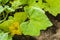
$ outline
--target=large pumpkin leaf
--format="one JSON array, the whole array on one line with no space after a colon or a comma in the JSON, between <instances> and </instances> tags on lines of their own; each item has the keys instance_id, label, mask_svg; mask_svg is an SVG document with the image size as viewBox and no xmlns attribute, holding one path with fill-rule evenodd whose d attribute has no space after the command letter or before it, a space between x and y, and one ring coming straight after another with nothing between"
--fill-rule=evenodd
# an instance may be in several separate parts
<instances>
[{"instance_id":1,"label":"large pumpkin leaf","mask_svg":"<svg viewBox=\"0 0 60 40\"><path fill-rule=\"evenodd\" d=\"M49 21L48 17L47 17L42 9L32 6L33 7L27 7L25 8L26 14L27 12L29 16L28 16L30 20L26 22L23 22L20 26L23 33L25 35L38 36L39 36L40 32L40 30L44 30L48 27L52 25L53 24Z\"/></svg>"}]
</instances>

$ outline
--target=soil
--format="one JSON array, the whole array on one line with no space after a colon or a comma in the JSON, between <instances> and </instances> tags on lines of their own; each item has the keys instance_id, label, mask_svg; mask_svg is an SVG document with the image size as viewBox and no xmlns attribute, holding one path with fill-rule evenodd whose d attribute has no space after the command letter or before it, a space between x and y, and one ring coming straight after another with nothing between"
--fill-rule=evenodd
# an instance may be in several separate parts
<instances>
[{"instance_id":1,"label":"soil","mask_svg":"<svg viewBox=\"0 0 60 40\"><path fill-rule=\"evenodd\" d=\"M29 36L21 35L14 35L13 40L60 40L60 14L59 14L55 17L48 12L46 12L47 17L48 17L53 24L54 25L50 27L45 30L41 30L41 32L40 36L36 37Z\"/></svg>"}]
</instances>

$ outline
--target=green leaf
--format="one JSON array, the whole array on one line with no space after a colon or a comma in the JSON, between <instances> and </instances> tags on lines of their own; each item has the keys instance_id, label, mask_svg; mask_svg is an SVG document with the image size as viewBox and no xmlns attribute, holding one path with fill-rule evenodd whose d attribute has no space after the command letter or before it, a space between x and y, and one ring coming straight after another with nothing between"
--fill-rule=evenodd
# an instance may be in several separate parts
<instances>
[{"instance_id":1,"label":"green leaf","mask_svg":"<svg viewBox=\"0 0 60 40\"><path fill-rule=\"evenodd\" d=\"M8 32L9 30L10 25L15 21L11 19L9 20L7 20L0 24L0 30L1 28L4 32Z\"/></svg>"},{"instance_id":2,"label":"green leaf","mask_svg":"<svg viewBox=\"0 0 60 40\"><path fill-rule=\"evenodd\" d=\"M3 0L0 0L0 6L2 1Z\"/></svg>"},{"instance_id":3,"label":"green leaf","mask_svg":"<svg viewBox=\"0 0 60 40\"><path fill-rule=\"evenodd\" d=\"M28 4L29 6L34 5L35 5L36 1L37 0L20 0L21 4Z\"/></svg>"},{"instance_id":4,"label":"green leaf","mask_svg":"<svg viewBox=\"0 0 60 40\"><path fill-rule=\"evenodd\" d=\"M28 0L28 5L31 5L29 6L34 5L35 5L36 1L37 0Z\"/></svg>"},{"instance_id":5,"label":"green leaf","mask_svg":"<svg viewBox=\"0 0 60 40\"><path fill-rule=\"evenodd\" d=\"M8 6L6 4L4 8L7 13L12 12L14 12L14 9L13 9Z\"/></svg>"},{"instance_id":6,"label":"green leaf","mask_svg":"<svg viewBox=\"0 0 60 40\"><path fill-rule=\"evenodd\" d=\"M49 20L47 16L46 16L44 11L41 9L34 6L31 7L25 7L26 14L27 12L28 14L30 16L28 16L30 20L26 22L23 22L20 26L23 34L25 35L38 36L40 35L40 30L46 30L48 26L49 28L52 24ZM28 10L29 11L27 11L27 10Z\"/></svg>"},{"instance_id":7,"label":"green leaf","mask_svg":"<svg viewBox=\"0 0 60 40\"><path fill-rule=\"evenodd\" d=\"M12 37L12 35L8 35L8 40L12 40L13 35Z\"/></svg>"},{"instance_id":8,"label":"green leaf","mask_svg":"<svg viewBox=\"0 0 60 40\"><path fill-rule=\"evenodd\" d=\"M4 9L1 5L0 8L0 13L4 11Z\"/></svg>"},{"instance_id":9,"label":"green leaf","mask_svg":"<svg viewBox=\"0 0 60 40\"><path fill-rule=\"evenodd\" d=\"M52 15L57 16L55 15L60 14L60 0L46 0L46 3L44 3L45 7L44 8L45 10L50 12Z\"/></svg>"},{"instance_id":10,"label":"green leaf","mask_svg":"<svg viewBox=\"0 0 60 40\"><path fill-rule=\"evenodd\" d=\"M9 20L12 19L14 19L14 17L10 16L9 15Z\"/></svg>"},{"instance_id":11,"label":"green leaf","mask_svg":"<svg viewBox=\"0 0 60 40\"><path fill-rule=\"evenodd\" d=\"M1 0L2 4L6 4L9 0Z\"/></svg>"},{"instance_id":12,"label":"green leaf","mask_svg":"<svg viewBox=\"0 0 60 40\"><path fill-rule=\"evenodd\" d=\"M3 1L1 0L0 0L1 3Z\"/></svg>"},{"instance_id":13,"label":"green leaf","mask_svg":"<svg viewBox=\"0 0 60 40\"><path fill-rule=\"evenodd\" d=\"M38 0L38 3L37 1L36 6L41 7L39 8L44 8L43 2L41 2L45 0Z\"/></svg>"},{"instance_id":14,"label":"green leaf","mask_svg":"<svg viewBox=\"0 0 60 40\"><path fill-rule=\"evenodd\" d=\"M27 17L27 14L24 12L16 12L14 15L15 21L21 22L20 23L25 21Z\"/></svg>"},{"instance_id":15,"label":"green leaf","mask_svg":"<svg viewBox=\"0 0 60 40\"><path fill-rule=\"evenodd\" d=\"M9 33L4 33L3 31L1 32L0 33L0 40L12 40L12 36L10 35L7 34Z\"/></svg>"},{"instance_id":16,"label":"green leaf","mask_svg":"<svg viewBox=\"0 0 60 40\"><path fill-rule=\"evenodd\" d=\"M15 9L17 9L21 4L19 0L16 0L11 3L12 4L12 8Z\"/></svg>"},{"instance_id":17,"label":"green leaf","mask_svg":"<svg viewBox=\"0 0 60 40\"><path fill-rule=\"evenodd\" d=\"M4 32L0 33L0 40L8 40L8 33L2 33Z\"/></svg>"},{"instance_id":18,"label":"green leaf","mask_svg":"<svg viewBox=\"0 0 60 40\"><path fill-rule=\"evenodd\" d=\"M25 21L27 17L27 14L24 12L18 12L14 14L14 18L10 16L9 19L0 24L0 29L1 29L5 32L9 32L9 28L12 23L18 21L16 22L20 22L20 23Z\"/></svg>"},{"instance_id":19,"label":"green leaf","mask_svg":"<svg viewBox=\"0 0 60 40\"><path fill-rule=\"evenodd\" d=\"M27 4L28 0L20 0L21 4Z\"/></svg>"}]
</instances>

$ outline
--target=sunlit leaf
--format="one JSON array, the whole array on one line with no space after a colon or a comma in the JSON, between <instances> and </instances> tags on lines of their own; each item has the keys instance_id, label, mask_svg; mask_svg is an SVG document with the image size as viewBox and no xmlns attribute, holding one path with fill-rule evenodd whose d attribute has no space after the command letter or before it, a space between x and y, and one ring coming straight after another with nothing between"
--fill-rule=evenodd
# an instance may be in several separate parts
<instances>
[{"instance_id":1,"label":"sunlit leaf","mask_svg":"<svg viewBox=\"0 0 60 40\"><path fill-rule=\"evenodd\" d=\"M60 0L46 0L46 3L44 3L45 7L44 8L45 10L50 12L52 15L57 16L55 15L60 14Z\"/></svg>"},{"instance_id":2,"label":"sunlit leaf","mask_svg":"<svg viewBox=\"0 0 60 40\"><path fill-rule=\"evenodd\" d=\"M20 23L25 21L27 18L27 13L23 12L16 12L14 15L15 21L21 22Z\"/></svg>"},{"instance_id":3,"label":"sunlit leaf","mask_svg":"<svg viewBox=\"0 0 60 40\"><path fill-rule=\"evenodd\" d=\"M12 4L12 8L15 9L17 9L21 4L19 0L16 0L11 3Z\"/></svg>"},{"instance_id":4,"label":"sunlit leaf","mask_svg":"<svg viewBox=\"0 0 60 40\"><path fill-rule=\"evenodd\" d=\"M29 15L29 18L30 20L26 22L24 22L20 25L23 33L25 35L38 36L39 36L40 32L40 30L47 30L45 29L53 24L49 21L48 17L47 17L42 9L32 6L33 7L27 7L27 9L25 8L26 13L30 14ZM29 11L26 11L27 10ZM27 29L26 30L26 28L27 28Z\"/></svg>"},{"instance_id":5,"label":"sunlit leaf","mask_svg":"<svg viewBox=\"0 0 60 40\"><path fill-rule=\"evenodd\" d=\"M0 40L8 40L8 33L0 33Z\"/></svg>"},{"instance_id":6,"label":"sunlit leaf","mask_svg":"<svg viewBox=\"0 0 60 40\"><path fill-rule=\"evenodd\" d=\"M15 21L13 20L8 20L4 21L4 22L0 24L0 29L4 30L6 32L10 31L9 30L9 26Z\"/></svg>"},{"instance_id":7,"label":"sunlit leaf","mask_svg":"<svg viewBox=\"0 0 60 40\"><path fill-rule=\"evenodd\" d=\"M14 9L13 9L6 5L4 8L7 13L12 12L14 12Z\"/></svg>"}]
</instances>

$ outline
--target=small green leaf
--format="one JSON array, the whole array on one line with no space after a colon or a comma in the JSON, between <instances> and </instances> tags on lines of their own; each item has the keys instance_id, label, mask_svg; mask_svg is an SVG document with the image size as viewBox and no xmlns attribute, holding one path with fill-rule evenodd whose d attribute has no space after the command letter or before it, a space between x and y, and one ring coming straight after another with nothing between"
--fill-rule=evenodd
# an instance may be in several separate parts
<instances>
[{"instance_id":1,"label":"small green leaf","mask_svg":"<svg viewBox=\"0 0 60 40\"><path fill-rule=\"evenodd\" d=\"M21 4L19 0L16 0L11 3L12 4L12 8L15 9L17 9Z\"/></svg>"},{"instance_id":2,"label":"small green leaf","mask_svg":"<svg viewBox=\"0 0 60 40\"><path fill-rule=\"evenodd\" d=\"M7 13L12 12L14 12L14 9L13 9L8 6L6 4L4 8Z\"/></svg>"},{"instance_id":3,"label":"small green leaf","mask_svg":"<svg viewBox=\"0 0 60 40\"><path fill-rule=\"evenodd\" d=\"M4 32L8 32L9 30L9 26L15 21L11 19L9 20L7 20L0 24L0 30L1 28Z\"/></svg>"},{"instance_id":4,"label":"small green leaf","mask_svg":"<svg viewBox=\"0 0 60 40\"><path fill-rule=\"evenodd\" d=\"M60 14L60 0L46 0L46 3L44 3L45 7L44 8L45 10L50 12L52 15L57 16L57 14Z\"/></svg>"},{"instance_id":5,"label":"small green leaf","mask_svg":"<svg viewBox=\"0 0 60 40\"><path fill-rule=\"evenodd\" d=\"M21 22L20 23L25 21L27 17L27 14L24 12L16 12L14 15L15 21Z\"/></svg>"},{"instance_id":6,"label":"small green leaf","mask_svg":"<svg viewBox=\"0 0 60 40\"><path fill-rule=\"evenodd\" d=\"M8 33L0 33L0 40L8 40Z\"/></svg>"},{"instance_id":7,"label":"small green leaf","mask_svg":"<svg viewBox=\"0 0 60 40\"><path fill-rule=\"evenodd\" d=\"M7 34L9 33L4 33L3 31L1 32L0 33L0 40L12 40L12 36L10 35Z\"/></svg>"},{"instance_id":8,"label":"small green leaf","mask_svg":"<svg viewBox=\"0 0 60 40\"><path fill-rule=\"evenodd\" d=\"M9 20L12 19L14 19L14 17L10 16L9 15Z\"/></svg>"}]
</instances>

